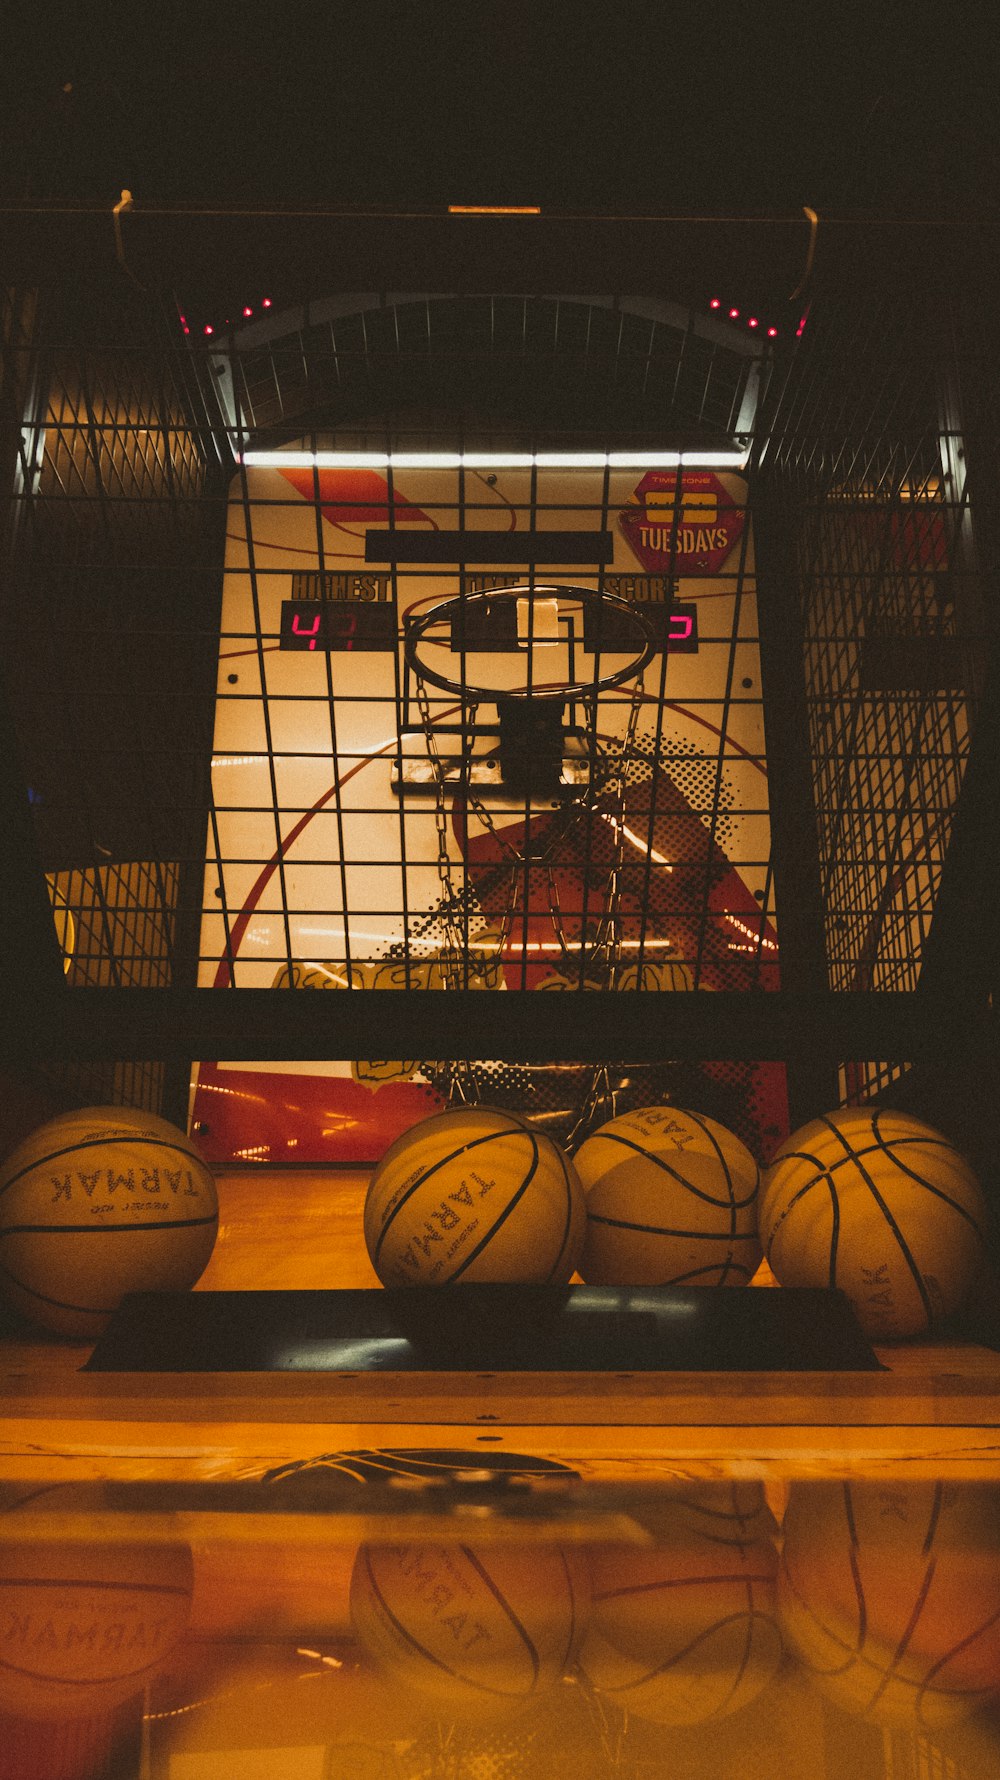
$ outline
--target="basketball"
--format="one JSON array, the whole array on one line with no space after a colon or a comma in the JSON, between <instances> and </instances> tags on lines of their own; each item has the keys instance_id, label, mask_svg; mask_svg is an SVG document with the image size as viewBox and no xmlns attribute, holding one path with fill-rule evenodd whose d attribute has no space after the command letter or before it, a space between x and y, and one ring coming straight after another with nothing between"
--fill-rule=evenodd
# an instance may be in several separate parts
<instances>
[{"instance_id":1,"label":"basketball","mask_svg":"<svg viewBox=\"0 0 1000 1780\"><path fill-rule=\"evenodd\" d=\"M590 1551L593 1595L591 1627L581 1655L581 1668L594 1689L630 1713L664 1726L682 1726L727 1716L749 1703L775 1677L783 1655L776 1610L777 1552L767 1537L731 1543L708 1538L681 1514L669 1528L664 1525L656 1550L612 1545Z\"/></svg>"},{"instance_id":2,"label":"basketball","mask_svg":"<svg viewBox=\"0 0 1000 1780\"><path fill-rule=\"evenodd\" d=\"M137 1693L166 1662L187 1628L192 1598L192 1556L187 1544L88 1543L14 1537L11 1528L0 1550L0 1711L41 1719L78 1718L112 1709Z\"/></svg>"},{"instance_id":3,"label":"basketball","mask_svg":"<svg viewBox=\"0 0 1000 1780\"><path fill-rule=\"evenodd\" d=\"M351 1581L351 1617L362 1648L389 1678L419 1696L436 1713L489 1720L530 1706L557 1682L574 1659L585 1625L590 1593L586 1561L578 1550L535 1543L473 1546L429 1540L400 1545L361 1545Z\"/></svg>"},{"instance_id":4,"label":"basketball","mask_svg":"<svg viewBox=\"0 0 1000 1780\"><path fill-rule=\"evenodd\" d=\"M579 1473L560 1461L503 1451L471 1451L464 1449L398 1448L390 1449L359 1449L319 1455L313 1458L293 1461L265 1472L261 1481L287 1486L300 1481L309 1489L328 1480L337 1488L341 1483L387 1485L409 1490L445 1491L465 1485L494 1484L501 1487L527 1488L538 1482L570 1484L579 1481Z\"/></svg>"},{"instance_id":5,"label":"basketball","mask_svg":"<svg viewBox=\"0 0 1000 1780\"><path fill-rule=\"evenodd\" d=\"M758 1165L737 1136L706 1116L670 1106L656 1106L636 1110L610 1120L584 1141L574 1159L586 1198L586 1233L579 1271L588 1283L598 1285L662 1285L734 1286L747 1284L762 1258L757 1233Z\"/></svg>"},{"instance_id":6,"label":"basketball","mask_svg":"<svg viewBox=\"0 0 1000 1780\"><path fill-rule=\"evenodd\" d=\"M633 1512L657 1543L677 1544L678 1539L696 1538L718 1545L748 1546L762 1540L769 1541L777 1534L778 1526L760 1481L752 1479L720 1480L715 1481L657 1486L656 1498Z\"/></svg>"},{"instance_id":7,"label":"basketball","mask_svg":"<svg viewBox=\"0 0 1000 1780\"><path fill-rule=\"evenodd\" d=\"M844 1290L865 1333L875 1340L894 1340L926 1333L960 1308L982 1257L987 1214L985 1198L971 1167L944 1136L915 1118L893 1110L850 1108L830 1113L800 1128L777 1152L766 1173L761 1198L761 1234L769 1264L783 1285Z\"/></svg>"},{"instance_id":8,"label":"basketball","mask_svg":"<svg viewBox=\"0 0 1000 1780\"><path fill-rule=\"evenodd\" d=\"M788 1643L820 1691L847 1712L881 1726L931 1734L968 1717L1000 1693L1000 1512L992 1486L924 1482L905 1484L887 1481L793 1483L784 1523L784 1544L779 1591L780 1618Z\"/></svg>"},{"instance_id":9,"label":"basketball","mask_svg":"<svg viewBox=\"0 0 1000 1780\"><path fill-rule=\"evenodd\" d=\"M0 1294L7 1305L47 1330L75 1338L96 1339L123 1296L130 1291L183 1290L193 1285L206 1266L216 1239L218 1211L214 1179L191 1140L169 1122L137 1109L101 1106L66 1112L40 1127L8 1157L0 1170Z\"/></svg>"},{"instance_id":10,"label":"basketball","mask_svg":"<svg viewBox=\"0 0 1000 1780\"><path fill-rule=\"evenodd\" d=\"M458 1282L564 1284L578 1264L585 1223L584 1197L573 1166L558 1146L513 1114L479 1105L459 1106L429 1117L395 1141L374 1171L365 1203L364 1230L368 1251L378 1276L386 1286L441 1286Z\"/></svg>"}]
</instances>

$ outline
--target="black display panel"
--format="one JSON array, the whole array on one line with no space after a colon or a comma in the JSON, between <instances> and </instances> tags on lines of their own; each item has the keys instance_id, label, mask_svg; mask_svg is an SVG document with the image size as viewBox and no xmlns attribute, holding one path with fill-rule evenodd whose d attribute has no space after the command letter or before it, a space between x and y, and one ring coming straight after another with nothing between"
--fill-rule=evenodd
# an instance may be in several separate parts
<instances>
[{"instance_id":1,"label":"black display panel","mask_svg":"<svg viewBox=\"0 0 1000 1780\"><path fill-rule=\"evenodd\" d=\"M364 603L354 600L289 600L282 602L279 646L281 650L295 650L324 653L357 651L363 652L395 650L397 637L396 605L388 603Z\"/></svg>"},{"instance_id":2,"label":"black display panel","mask_svg":"<svg viewBox=\"0 0 1000 1780\"><path fill-rule=\"evenodd\" d=\"M576 564L611 563L614 556L614 535L607 531L536 531L453 531L437 530L429 533L398 530L388 531L368 530L365 540L365 561L422 564L509 563L525 568L533 564Z\"/></svg>"},{"instance_id":3,"label":"black display panel","mask_svg":"<svg viewBox=\"0 0 1000 1780\"><path fill-rule=\"evenodd\" d=\"M717 1290L667 1286L645 1287L458 1285L438 1290L245 1291L131 1294L124 1299L84 1369L96 1371L299 1371L340 1372L591 1371L878 1370L878 1363L842 1293L815 1289Z\"/></svg>"},{"instance_id":4,"label":"black display panel","mask_svg":"<svg viewBox=\"0 0 1000 1780\"><path fill-rule=\"evenodd\" d=\"M693 602L667 602L653 599L636 604L636 608L653 631L658 648L672 654L692 654L698 651L697 603ZM614 607L586 608L584 619L584 649L591 653L613 649L634 650L638 627Z\"/></svg>"},{"instance_id":5,"label":"black display panel","mask_svg":"<svg viewBox=\"0 0 1000 1780\"><path fill-rule=\"evenodd\" d=\"M450 645L453 652L518 653L528 647L522 622L520 634L517 606L511 599L498 599L495 603L487 601L453 613L450 626ZM672 601L653 595L645 600L632 602L652 631L659 649L669 652L692 654L698 651L697 603ZM610 604L599 607L588 602L583 613L583 645L586 652L621 650L634 654L640 639L639 625ZM544 601L547 591L540 587L537 597ZM570 633L564 623L560 633L565 639Z\"/></svg>"}]
</instances>

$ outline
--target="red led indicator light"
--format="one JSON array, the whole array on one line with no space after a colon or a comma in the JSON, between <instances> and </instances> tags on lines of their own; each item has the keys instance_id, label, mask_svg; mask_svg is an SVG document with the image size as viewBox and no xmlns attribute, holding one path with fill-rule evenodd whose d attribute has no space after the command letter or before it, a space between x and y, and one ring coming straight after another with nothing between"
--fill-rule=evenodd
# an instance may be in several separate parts
<instances>
[{"instance_id":1,"label":"red led indicator light","mask_svg":"<svg viewBox=\"0 0 1000 1780\"><path fill-rule=\"evenodd\" d=\"M266 309L270 308L272 305L271 299L265 298L262 302L262 307Z\"/></svg>"},{"instance_id":2,"label":"red led indicator light","mask_svg":"<svg viewBox=\"0 0 1000 1780\"><path fill-rule=\"evenodd\" d=\"M769 327L767 330L768 337L773 338L778 335L778 331L776 327Z\"/></svg>"},{"instance_id":3,"label":"red led indicator light","mask_svg":"<svg viewBox=\"0 0 1000 1780\"><path fill-rule=\"evenodd\" d=\"M190 335L190 328L187 324L183 324L183 331L186 335Z\"/></svg>"},{"instance_id":4,"label":"red led indicator light","mask_svg":"<svg viewBox=\"0 0 1000 1780\"><path fill-rule=\"evenodd\" d=\"M719 309L721 306L721 300L718 298L714 298L710 300L710 309Z\"/></svg>"},{"instance_id":5,"label":"red led indicator light","mask_svg":"<svg viewBox=\"0 0 1000 1780\"><path fill-rule=\"evenodd\" d=\"M205 324L203 331L206 336L210 336L214 334L214 327L210 324Z\"/></svg>"},{"instance_id":6,"label":"red led indicator light","mask_svg":"<svg viewBox=\"0 0 1000 1780\"><path fill-rule=\"evenodd\" d=\"M734 319L738 318L740 313L738 309L734 307L729 309L728 313L730 318Z\"/></svg>"},{"instance_id":7,"label":"red led indicator light","mask_svg":"<svg viewBox=\"0 0 1000 1780\"><path fill-rule=\"evenodd\" d=\"M252 308L248 305L244 305L242 313L245 318L252 316L253 312Z\"/></svg>"},{"instance_id":8,"label":"red led indicator light","mask_svg":"<svg viewBox=\"0 0 1000 1780\"><path fill-rule=\"evenodd\" d=\"M759 324L757 317L752 317L748 319L747 325L751 328L756 328Z\"/></svg>"}]
</instances>

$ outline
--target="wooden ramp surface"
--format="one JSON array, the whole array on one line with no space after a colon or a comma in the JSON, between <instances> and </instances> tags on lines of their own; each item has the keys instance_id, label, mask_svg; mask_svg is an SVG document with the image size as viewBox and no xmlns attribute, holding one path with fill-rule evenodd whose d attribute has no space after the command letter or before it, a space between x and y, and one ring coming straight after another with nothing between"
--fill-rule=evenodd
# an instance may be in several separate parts
<instances>
[{"instance_id":1,"label":"wooden ramp surface","mask_svg":"<svg viewBox=\"0 0 1000 1780\"><path fill-rule=\"evenodd\" d=\"M877 1474L887 1469L914 1477L1000 1478L1000 1355L982 1347L922 1341L878 1350L882 1373L445 1374L86 1374L87 1347L18 1331L0 1342L0 1477L11 1482L255 1478L273 1467L337 1451L400 1446L458 1448L484 1454L504 1450L561 1459L596 1479ZM360 1173L249 1170L220 1174L220 1237L199 1289L377 1286L364 1246L361 1219L366 1177ZM763 1269L756 1285L773 1283Z\"/></svg>"}]
</instances>

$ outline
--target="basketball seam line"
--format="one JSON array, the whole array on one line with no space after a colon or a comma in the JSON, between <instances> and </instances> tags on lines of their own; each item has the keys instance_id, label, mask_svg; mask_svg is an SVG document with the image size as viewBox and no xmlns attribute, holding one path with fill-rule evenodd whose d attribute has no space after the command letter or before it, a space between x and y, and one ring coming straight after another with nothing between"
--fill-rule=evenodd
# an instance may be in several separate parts
<instances>
[{"instance_id":1,"label":"basketball seam line","mask_svg":"<svg viewBox=\"0 0 1000 1780\"><path fill-rule=\"evenodd\" d=\"M517 1191L480 1241L448 1277L444 1284L451 1284L461 1276L474 1261L509 1217L526 1192L537 1171L540 1153L536 1136L531 1132L531 1137L534 1153L529 1171Z\"/></svg>"},{"instance_id":2,"label":"basketball seam line","mask_svg":"<svg viewBox=\"0 0 1000 1780\"><path fill-rule=\"evenodd\" d=\"M684 1648L676 1652L666 1661L639 1677L613 1687L601 1688L603 1692L618 1693L642 1685L655 1678L666 1673L689 1656L699 1645L725 1627L745 1620L747 1614L743 1611L724 1616L700 1633ZM777 1631L777 1622L773 1615L754 1610L753 1619L774 1626Z\"/></svg>"},{"instance_id":3,"label":"basketball seam line","mask_svg":"<svg viewBox=\"0 0 1000 1780\"><path fill-rule=\"evenodd\" d=\"M750 1574L744 1573L723 1573L667 1578L652 1582L631 1585L600 1592L595 1591L593 1598L595 1603L603 1603L619 1599L636 1597L675 1588L710 1586L716 1584L725 1585L757 1582L763 1584L770 1584L774 1578L770 1573Z\"/></svg>"},{"instance_id":4,"label":"basketball seam line","mask_svg":"<svg viewBox=\"0 0 1000 1780\"><path fill-rule=\"evenodd\" d=\"M859 1660L865 1633L865 1611L863 1595L859 1591L859 1579L855 1570L853 1577L859 1610L859 1624L860 1642L849 1644L840 1631L820 1619L816 1610L792 1574L787 1549L782 1558L782 1582L801 1610L845 1656L837 1666L820 1669L806 1658L801 1651L797 1651L798 1658L809 1673L832 1677L844 1674Z\"/></svg>"},{"instance_id":5,"label":"basketball seam line","mask_svg":"<svg viewBox=\"0 0 1000 1780\"><path fill-rule=\"evenodd\" d=\"M51 1305L56 1308L98 1317L108 1317L117 1306L113 1305L103 1308L95 1308L88 1306L83 1306L59 1300L42 1293L22 1280L4 1263L0 1260L0 1271L20 1290L42 1303Z\"/></svg>"},{"instance_id":6,"label":"basketball seam line","mask_svg":"<svg viewBox=\"0 0 1000 1780\"><path fill-rule=\"evenodd\" d=\"M564 1672L573 1654L577 1639L578 1604L573 1579L565 1553L560 1547L559 1555L569 1596L570 1608L570 1624L567 1637L566 1647L560 1660L559 1667L560 1675Z\"/></svg>"},{"instance_id":7,"label":"basketball seam line","mask_svg":"<svg viewBox=\"0 0 1000 1780\"><path fill-rule=\"evenodd\" d=\"M910 1168L895 1154L895 1148L883 1139L878 1132L877 1113L874 1125L876 1138L879 1146L905 1174L917 1184L933 1195L941 1199L969 1223L976 1232L981 1241L985 1240L983 1232L973 1215L949 1194L930 1182Z\"/></svg>"},{"instance_id":8,"label":"basketball seam line","mask_svg":"<svg viewBox=\"0 0 1000 1780\"><path fill-rule=\"evenodd\" d=\"M729 1199L718 1199L696 1187L661 1157L646 1150L639 1144L615 1134L599 1131L593 1135L609 1142L617 1143L641 1156L668 1174L688 1191L705 1202L734 1212L753 1203L757 1195L757 1188L745 1199L739 1200L733 1199L731 1185Z\"/></svg>"},{"instance_id":9,"label":"basketball seam line","mask_svg":"<svg viewBox=\"0 0 1000 1780\"><path fill-rule=\"evenodd\" d=\"M822 1175L831 1175L851 1162L876 1153L887 1154L906 1176L935 1196L941 1198L973 1225L980 1237L984 1240L982 1232L970 1213L941 1188L935 1186L906 1165L895 1152L905 1143L926 1143L923 1139L893 1139L891 1144L880 1140L876 1143L860 1149L852 1149L828 1162L824 1162L819 1156L809 1151L795 1150L776 1155L771 1164L769 1172L785 1162L800 1161L809 1163ZM818 1182L814 1178L797 1190L796 1198ZM954 1147L942 1140L940 1148L954 1153ZM769 1188L765 1188L763 1199L765 1206L769 1195Z\"/></svg>"},{"instance_id":10,"label":"basketball seam line","mask_svg":"<svg viewBox=\"0 0 1000 1780\"><path fill-rule=\"evenodd\" d=\"M529 1653L532 1671L532 1682L530 1691L534 1692L537 1686L540 1670L540 1658L536 1647L526 1628L489 1573L473 1551L469 1547L461 1545L459 1549L484 1583L502 1611L506 1615L520 1637Z\"/></svg>"},{"instance_id":11,"label":"basketball seam line","mask_svg":"<svg viewBox=\"0 0 1000 1780\"><path fill-rule=\"evenodd\" d=\"M0 1187L0 1197L26 1175L44 1167L64 1156L72 1155L83 1149L106 1146L118 1140L108 1134L99 1138L87 1139L47 1154L32 1162L16 1173ZM124 1141L145 1146L171 1150L186 1157L187 1161L193 1161L208 1172L207 1166L201 1157L193 1151L164 1139L152 1138L137 1132L125 1137ZM142 1166L138 1162L131 1166Z\"/></svg>"},{"instance_id":12,"label":"basketball seam line","mask_svg":"<svg viewBox=\"0 0 1000 1780\"><path fill-rule=\"evenodd\" d=\"M918 1688L918 1700L933 1688L932 1678L936 1673L1000 1620L1000 1610L990 1616L931 1665ZM949 1697L954 1697L956 1693L963 1698L971 1698L983 1694L995 1695L995 1685L987 1685L979 1688L961 1689L943 1687L934 1689L937 1693L946 1692Z\"/></svg>"},{"instance_id":13,"label":"basketball seam line","mask_svg":"<svg viewBox=\"0 0 1000 1780\"><path fill-rule=\"evenodd\" d=\"M847 1524L850 1541L853 1546L858 1546L860 1542L857 1534L850 1483L845 1480L841 1487L842 1491L845 1517Z\"/></svg>"},{"instance_id":14,"label":"basketball seam line","mask_svg":"<svg viewBox=\"0 0 1000 1780\"><path fill-rule=\"evenodd\" d=\"M833 1192L832 1170L823 1165L819 1158L807 1152L798 1152L794 1157L785 1159L805 1160L811 1163L817 1172L799 1188L792 1196L771 1229L764 1251L769 1263L772 1247L783 1224L794 1208L805 1195L825 1180L829 1183ZM762 1210L762 1221L768 1224L767 1210L770 1194L765 1194ZM839 1199L837 1203L839 1213ZM845 1161L849 1158L841 1158Z\"/></svg>"},{"instance_id":15,"label":"basketball seam line","mask_svg":"<svg viewBox=\"0 0 1000 1780\"><path fill-rule=\"evenodd\" d=\"M755 1230L744 1233L694 1231L669 1227L651 1226L588 1211L588 1221L594 1223L621 1229L644 1233L730 1244L734 1241L754 1240L756 1236Z\"/></svg>"},{"instance_id":16,"label":"basketball seam line","mask_svg":"<svg viewBox=\"0 0 1000 1780\"><path fill-rule=\"evenodd\" d=\"M928 1328L933 1324L933 1309L925 1283L901 1230L887 1203L879 1192L867 1169L855 1157L859 1172L895 1236L902 1255L910 1271L924 1307ZM822 1121L836 1138L847 1148L847 1141L829 1119L824 1117Z\"/></svg>"},{"instance_id":17,"label":"basketball seam line","mask_svg":"<svg viewBox=\"0 0 1000 1780\"><path fill-rule=\"evenodd\" d=\"M517 1123L512 1130L491 1131L469 1141L439 1158L415 1180L406 1190L389 1215L378 1237L372 1258L373 1264L377 1266L383 1244L398 1214L417 1190L439 1169L468 1151L500 1138L516 1134L527 1135L535 1143L534 1133Z\"/></svg>"},{"instance_id":18,"label":"basketball seam line","mask_svg":"<svg viewBox=\"0 0 1000 1780\"><path fill-rule=\"evenodd\" d=\"M752 1588L748 1580L746 1585L747 1607L747 1615L744 1627L744 1645L741 1661L725 1698L715 1710L715 1716L725 1716L732 1708L731 1703L736 1696L746 1674L752 1650L755 1620L758 1616L754 1603Z\"/></svg>"},{"instance_id":19,"label":"basketball seam line","mask_svg":"<svg viewBox=\"0 0 1000 1780\"><path fill-rule=\"evenodd\" d=\"M690 1113L689 1116L713 1146L724 1171L729 1196L732 1234L735 1234L735 1215L737 1208L735 1185L727 1162L721 1147L707 1123L694 1113ZM754 1197L759 1189L759 1172L754 1191Z\"/></svg>"},{"instance_id":20,"label":"basketball seam line","mask_svg":"<svg viewBox=\"0 0 1000 1780\"><path fill-rule=\"evenodd\" d=\"M10 1674L22 1676L45 1685L71 1689L83 1687L92 1689L133 1682L148 1672L163 1667L163 1654L137 1669L107 1677L74 1678L54 1675L41 1671L23 1668L4 1659L4 1671Z\"/></svg>"},{"instance_id":21,"label":"basketball seam line","mask_svg":"<svg viewBox=\"0 0 1000 1780\"><path fill-rule=\"evenodd\" d=\"M837 1289L837 1265L839 1253L840 1227L840 1213L839 1196L836 1185L828 1174L826 1177L829 1188L831 1201L831 1224L829 1278L830 1289Z\"/></svg>"},{"instance_id":22,"label":"basketball seam line","mask_svg":"<svg viewBox=\"0 0 1000 1780\"><path fill-rule=\"evenodd\" d=\"M33 1590L43 1588L85 1588L89 1590L103 1590L123 1592L128 1594L143 1593L172 1595L190 1599L191 1590L182 1586L131 1581L109 1581L95 1580L87 1577L47 1578L24 1577L20 1578L0 1575L0 1588L24 1586Z\"/></svg>"},{"instance_id":23,"label":"basketball seam line","mask_svg":"<svg viewBox=\"0 0 1000 1780\"><path fill-rule=\"evenodd\" d=\"M850 1547L849 1558L852 1575L852 1580L858 1605L858 1643L855 1655L859 1656L867 1640L867 1603L860 1572L860 1543L853 1543Z\"/></svg>"},{"instance_id":24,"label":"basketball seam line","mask_svg":"<svg viewBox=\"0 0 1000 1780\"><path fill-rule=\"evenodd\" d=\"M932 1510L922 1549L924 1554L928 1554L932 1547L943 1503L943 1487L938 1482L935 1486Z\"/></svg>"},{"instance_id":25,"label":"basketball seam line","mask_svg":"<svg viewBox=\"0 0 1000 1780\"><path fill-rule=\"evenodd\" d=\"M896 1647L889 1664L883 1671L880 1684L867 1704L866 1711L873 1710L893 1679L898 1679L895 1672L905 1655L928 1597L936 1568L937 1559L931 1557L909 1620Z\"/></svg>"},{"instance_id":26,"label":"basketball seam line","mask_svg":"<svg viewBox=\"0 0 1000 1780\"><path fill-rule=\"evenodd\" d=\"M106 1224L101 1222L83 1225L46 1224L36 1225L13 1225L0 1229L0 1237L22 1234L105 1234L110 1232L129 1233L196 1227L218 1222L218 1212L203 1217L172 1220L141 1221L134 1224Z\"/></svg>"},{"instance_id":27,"label":"basketball seam line","mask_svg":"<svg viewBox=\"0 0 1000 1780\"><path fill-rule=\"evenodd\" d=\"M442 1659L438 1657L413 1634L407 1628L392 1611L372 1570L370 1554L365 1552L365 1566L370 1585L382 1610L402 1639L423 1658L452 1678L473 1689L504 1699L516 1699L520 1696L498 1688L492 1687L476 1678L469 1677L452 1668Z\"/></svg>"},{"instance_id":28,"label":"basketball seam line","mask_svg":"<svg viewBox=\"0 0 1000 1780\"><path fill-rule=\"evenodd\" d=\"M895 1139L891 1144L881 1141L858 1148L849 1148L828 1163L824 1163L820 1157L808 1150L784 1151L775 1155L768 1169L769 1174L783 1162L803 1160L826 1172L833 1172L845 1166L852 1160L879 1152L886 1153L895 1158L896 1149L908 1144L925 1143L924 1139ZM940 1148L955 1154L954 1146L942 1141ZM917 1180L926 1185L919 1175L914 1175Z\"/></svg>"},{"instance_id":29,"label":"basketball seam line","mask_svg":"<svg viewBox=\"0 0 1000 1780\"><path fill-rule=\"evenodd\" d=\"M720 1277L716 1284L720 1285L724 1284L726 1275L729 1271L737 1271L743 1273L747 1279L751 1279L755 1270L730 1260L718 1262L671 1276L670 1280L660 1283L672 1285L681 1285L719 1269Z\"/></svg>"},{"instance_id":30,"label":"basketball seam line","mask_svg":"<svg viewBox=\"0 0 1000 1780\"><path fill-rule=\"evenodd\" d=\"M561 1150L555 1145L555 1152L561 1168L566 1192L566 1211L562 1241L554 1262L546 1278L545 1284L551 1283L553 1277L562 1260L570 1235L572 1224L573 1200L569 1174L569 1163Z\"/></svg>"}]
</instances>

